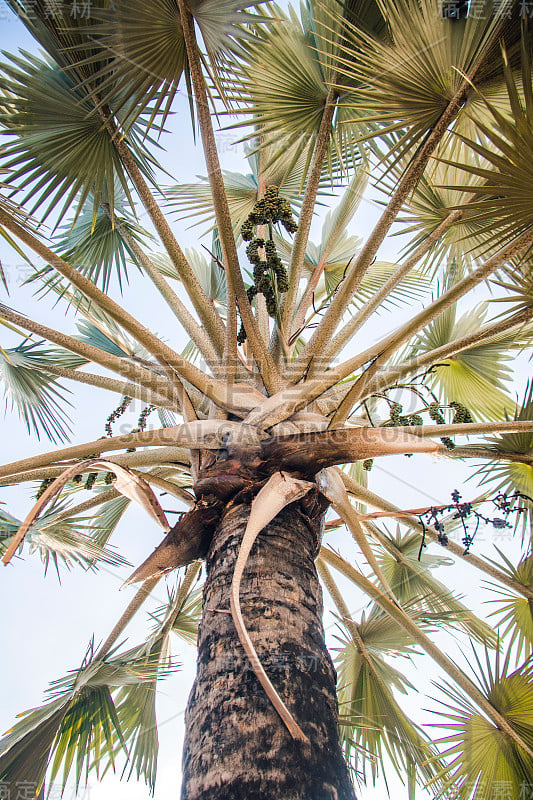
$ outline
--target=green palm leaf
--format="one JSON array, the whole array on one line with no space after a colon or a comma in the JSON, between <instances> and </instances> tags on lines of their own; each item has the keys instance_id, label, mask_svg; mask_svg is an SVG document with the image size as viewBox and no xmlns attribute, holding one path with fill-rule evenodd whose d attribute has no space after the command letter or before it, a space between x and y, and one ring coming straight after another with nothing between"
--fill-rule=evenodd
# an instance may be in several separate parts
<instances>
[{"instance_id":1,"label":"green palm leaf","mask_svg":"<svg viewBox=\"0 0 533 800\"><path fill-rule=\"evenodd\" d=\"M449 566L454 562L445 556L425 553L423 561L419 561L420 533L409 533L402 535L398 527L395 537L387 536L394 547L402 553L403 559L399 560L386 550L381 550L376 555L388 583L392 588L399 602L403 605L408 604L421 611L426 611L435 624L444 627L460 628L472 638L486 646L493 647L497 646L497 637L491 627L472 612L431 573L434 569L441 566Z\"/></svg>"},{"instance_id":2,"label":"green palm leaf","mask_svg":"<svg viewBox=\"0 0 533 800\"><path fill-rule=\"evenodd\" d=\"M192 248L187 248L185 252L188 260L195 272L202 287L208 298L212 300L222 310L226 308L226 287L225 272L215 260L206 256L202 252ZM162 274L173 279L179 280L179 275L167 255L162 253L152 254L151 258Z\"/></svg>"},{"instance_id":3,"label":"green palm leaf","mask_svg":"<svg viewBox=\"0 0 533 800\"><path fill-rule=\"evenodd\" d=\"M16 408L27 427L28 431L33 431L39 439L42 431L52 442L68 440L70 431L65 405L71 405L66 396L69 392L50 373L46 373L47 364L74 368L86 363L84 359L57 349L44 348L41 343L26 340L16 347L4 350L0 348L0 378L4 386L6 405L10 403L12 408Z\"/></svg>"},{"instance_id":4,"label":"green palm leaf","mask_svg":"<svg viewBox=\"0 0 533 800\"><path fill-rule=\"evenodd\" d=\"M91 525L91 536L96 544L101 547L105 547L123 516L131 501L122 495L111 500L107 501L98 507L97 514L93 517Z\"/></svg>"},{"instance_id":5,"label":"green palm leaf","mask_svg":"<svg viewBox=\"0 0 533 800\"><path fill-rule=\"evenodd\" d=\"M249 148L247 158L252 171L248 174L224 171L223 177L235 238L239 240L241 226L252 210L259 197L259 185L277 185L280 191L280 196L289 200L296 208L300 203L300 195L305 184L305 159L303 155L294 160L291 156L288 160L291 165L289 170L281 163L271 163L271 157L275 155L272 146L262 145L260 151ZM207 178L202 177L201 182L194 184L181 184L169 187L166 194L170 201L170 208L175 207L183 220L193 216L197 220L194 225L205 224L214 225L215 216L210 185Z\"/></svg>"},{"instance_id":6,"label":"green palm leaf","mask_svg":"<svg viewBox=\"0 0 533 800\"><path fill-rule=\"evenodd\" d=\"M128 777L135 773L138 780L142 775L153 794L156 778L158 751L159 747L155 704L157 680L176 668L170 657L170 633L175 632L190 644L195 644L201 604L201 590L181 591L183 582L169 596L168 603L158 609L152 616L156 624L152 634L145 643L127 653L128 658L159 664L159 672L148 681L120 688L116 698L118 714L129 752L129 757L123 773L130 766Z\"/></svg>"},{"instance_id":7,"label":"green palm leaf","mask_svg":"<svg viewBox=\"0 0 533 800\"><path fill-rule=\"evenodd\" d=\"M527 309L533 308L533 267L531 259L526 259L519 263L510 265L504 270L505 276L503 280L493 280L494 284L501 287L506 290L509 294L502 298L493 298L493 302L498 302L513 303L509 312L518 313Z\"/></svg>"},{"instance_id":8,"label":"green palm leaf","mask_svg":"<svg viewBox=\"0 0 533 800\"><path fill-rule=\"evenodd\" d=\"M102 660L93 660L93 648L92 643L81 668L52 683L47 692L53 699L43 706L24 713L21 720L0 740L0 781L28 781L30 776L39 789L43 785L48 766L50 766L49 781L53 782L61 770L63 790L73 767L77 789L83 776L87 780L89 770L94 769L97 775L109 760L114 765L116 745L126 748L115 703L111 693L117 687L138 685L143 682L153 680L159 671L158 663L141 658L135 652Z\"/></svg>"},{"instance_id":9,"label":"green palm leaf","mask_svg":"<svg viewBox=\"0 0 533 800\"><path fill-rule=\"evenodd\" d=\"M338 71L359 85L346 103L357 115L354 120L379 123L384 131L406 132L399 140L395 149L402 149L407 143L412 147L431 131L463 84L464 75L474 76L478 82L493 80L498 73L497 60L499 38L503 35L512 47L520 37L520 23L518 13L507 20L503 3L488 3L484 14L469 13L466 19L458 21L442 16L440 0L401 0L393 4L378 0L378 5L386 22L389 36L384 39L366 33L355 25L350 25L338 62Z\"/></svg>"},{"instance_id":10,"label":"green palm leaf","mask_svg":"<svg viewBox=\"0 0 533 800\"><path fill-rule=\"evenodd\" d=\"M429 382L445 402L459 402L471 410L477 418L489 420L501 419L514 413L516 403L503 392L511 373L506 363L511 359L510 348L519 347L530 336L527 330L523 335L517 338L516 332L506 333L463 351L433 367ZM485 321L488 306L484 303L457 318L455 307L450 307L425 329L412 348L412 355L426 353L449 342L477 331Z\"/></svg>"},{"instance_id":11,"label":"green palm leaf","mask_svg":"<svg viewBox=\"0 0 533 800\"><path fill-rule=\"evenodd\" d=\"M202 592L200 588L191 592L183 599L178 608L175 607L174 597L171 597L166 605L161 607L154 612L154 618L158 620L159 624L164 625L166 621L171 614L173 619L171 631L177 635L188 644L195 645L196 643L199 622L201 617L202 599Z\"/></svg>"},{"instance_id":12,"label":"green palm leaf","mask_svg":"<svg viewBox=\"0 0 533 800\"><path fill-rule=\"evenodd\" d=\"M490 485L493 491L500 492L509 496L516 492L524 496L516 499L515 503L518 508L523 508L522 521L525 530L530 520L533 509L533 501L526 498L533 498L533 468L530 464L518 462L493 462L483 464L471 477L477 477L479 485ZM486 438L488 446L498 452L533 456L533 437L532 433L524 433L502 434ZM523 401L520 407L515 410L513 419L526 421L533 419L533 383L528 383Z\"/></svg>"},{"instance_id":13,"label":"green palm leaf","mask_svg":"<svg viewBox=\"0 0 533 800\"><path fill-rule=\"evenodd\" d=\"M123 278L127 280L127 257L134 259L132 252L120 233L124 228L132 238L141 243L143 233L128 210L125 196L118 184L114 190L114 220L109 214L109 199L105 191L98 208L94 213L94 200L90 195L72 226L66 225L57 244L57 252L81 273L97 284L100 280L102 290L108 291L111 275L115 272L121 289ZM54 272L50 267L43 272Z\"/></svg>"},{"instance_id":14,"label":"green palm leaf","mask_svg":"<svg viewBox=\"0 0 533 800\"><path fill-rule=\"evenodd\" d=\"M33 203L32 210L44 206L44 218L61 203L59 218L63 216L70 205L76 202L80 209L91 194L95 213L103 197L113 209L115 181L119 184L132 204L127 177L111 137L86 91L76 86L72 74L64 71L54 62L42 60L29 53L11 57L9 62L2 65L6 95L0 117L8 143L3 149L3 166L8 171L10 188L18 191L22 203ZM140 146L137 129L131 129L129 139L139 168L146 174L150 172Z\"/></svg>"},{"instance_id":15,"label":"green palm leaf","mask_svg":"<svg viewBox=\"0 0 533 800\"><path fill-rule=\"evenodd\" d=\"M388 759L401 777L409 769L426 781L436 777L437 768L427 763L432 751L429 743L415 724L411 722L398 705L393 692L405 693L414 687L404 675L387 663L384 657L390 655L406 657L414 652L413 643L408 635L379 610L373 609L367 618L364 613L356 628L366 650L363 654L352 640L340 639L341 647L335 659L338 676L338 693L341 716L341 734L346 755L356 772L365 777L369 766L373 781L378 776L378 764L386 772L385 764Z\"/></svg>"},{"instance_id":16,"label":"green palm leaf","mask_svg":"<svg viewBox=\"0 0 533 800\"><path fill-rule=\"evenodd\" d=\"M490 249L487 243L488 235L483 230L483 225L475 220L469 212L470 193L467 189L479 186L483 181L478 175L465 173L456 163L462 161L467 154L467 147L458 140L452 141L446 140L437 151L453 157L453 163L444 163L438 159L427 167L409 198L408 209L405 219L405 232L413 234L412 240L406 249L407 253L414 251L446 218L453 209L462 209L465 213L445 233L435 247L431 249L422 263L423 267L434 274L444 265L459 272L472 267L474 261L482 255L486 256ZM489 165L470 151L467 156L480 164ZM403 167L403 162L393 174L397 175ZM392 184L387 181L386 188L392 188Z\"/></svg>"},{"instance_id":17,"label":"green palm leaf","mask_svg":"<svg viewBox=\"0 0 533 800\"><path fill-rule=\"evenodd\" d=\"M117 0L112 7L100 8L93 15L97 21L96 27L92 27L93 36L83 44L88 54L85 61L101 65L98 75L98 92L101 103L108 103L117 108L130 120L137 118L151 102L150 125L162 111L159 127L163 126L183 76L190 91L191 83L178 3L174 0L154 0L150 5L140 0ZM260 3L250 3L239 0L198 0L188 5L200 30L208 56L208 69L219 86L218 74L238 50L241 42L251 36L246 26L267 20L256 11Z\"/></svg>"},{"instance_id":18,"label":"green palm leaf","mask_svg":"<svg viewBox=\"0 0 533 800\"><path fill-rule=\"evenodd\" d=\"M451 731L449 735L443 737L436 742L446 747L446 755L450 762L447 768L439 774L444 786L444 791L452 789L457 800L480 800L493 790L494 786L503 785L510 791L509 796L519 798L523 786L527 785L533 773L533 760L524 752L503 732L478 712L469 699L457 688L446 683L440 686L448 700L440 704L436 726ZM497 652L494 669L487 657L485 666L476 656L480 689L500 713L505 716L529 747L533 745L533 682L530 668L523 667L512 673L509 672L509 652L500 668L500 658Z\"/></svg>"},{"instance_id":19,"label":"green palm leaf","mask_svg":"<svg viewBox=\"0 0 533 800\"><path fill-rule=\"evenodd\" d=\"M152 670L145 680L122 686L116 694L115 703L123 737L128 749L128 758L123 771L124 776L129 765L128 780L134 773L138 781L143 776L152 795L155 787L159 746L155 700L158 681L179 667L169 659L168 648L168 634L162 628L145 643L128 651L124 657L141 665L145 669ZM121 748L118 741L116 747Z\"/></svg>"},{"instance_id":20,"label":"green palm leaf","mask_svg":"<svg viewBox=\"0 0 533 800\"><path fill-rule=\"evenodd\" d=\"M30 554L38 553L47 570L51 561L59 575L59 564L61 563L68 568L78 564L86 569L93 568L100 562L112 566L123 566L130 563L117 553L105 547L92 533L90 518L77 516L63 516L68 506L64 503L56 503L32 525L25 538ZM0 551L4 552L23 521L0 509ZM56 518L61 514L61 519Z\"/></svg>"},{"instance_id":21,"label":"green palm leaf","mask_svg":"<svg viewBox=\"0 0 533 800\"><path fill-rule=\"evenodd\" d=\"M477 127L484 137L482 141L460 135L460 139L475 153L479 155L489 166L480 165L470 159L468 163L462 162L457 166L469 175L476 176L482 180L464 190L472 196L468 205L468 217L486 234L490 234L489 241L512 238L533 226L533 191L532 187L533 173L530 156L533 139L531 120L533 116L533 98L530 91L521 91L504 52L505 65L504 71L511 115L504 113L485 98L485 104L493 119L489 124L476 119ZM531 87L532 75L530 55L525 43L522 49L522 82L524 87Z\"/></svg>"},{"instance_id":22,"label":"green palm leaf","mask_svg":"<svg viewBox=\"0 0 533 800\"><path fill-rule=\"evenodd\" d=\"M524 657L527 661L533 653L533 607L530 599L498 586L493 589L499 594L501 599L489 601L496 605L496 610L490 615L497 617L499 625L505 626L501 636L506 637L510 647L516 645L517 660ZM516 568L500 553L507 563L506 571L512 578L528 588L533 588L533 556L529 555L522 558Z\"/></svg>"},{"instance_id":23,"label":"green palm leaf","mask_svg":"<svg viewBox=\"0 0 533 800\"><path fill-rule=\"evenodd\" d=\"M319 129L329 90L328 80L332 77L331 62L343 24L332 17L336 4L329 0L325 5L330 18L329 26L333 44L329 47L321 46L325 31L319 32L314 14L319 4L308 4L301 23L291 8L287 16L279 6L271 5L272 23L259 32L254 41L243 45L243 61L233 72L232 81L226 80L227 93L251 119L235 126L253 125L255 133L247 137L254 138L261 132L260 147L269 149L265 152L267 168L280 169L282 160L288 172L303 156L306 173ZM338 180L359 158L359 150L350 124L339 126L334 122L325 168L332 181Z\"/></svg>"}]
</instances>

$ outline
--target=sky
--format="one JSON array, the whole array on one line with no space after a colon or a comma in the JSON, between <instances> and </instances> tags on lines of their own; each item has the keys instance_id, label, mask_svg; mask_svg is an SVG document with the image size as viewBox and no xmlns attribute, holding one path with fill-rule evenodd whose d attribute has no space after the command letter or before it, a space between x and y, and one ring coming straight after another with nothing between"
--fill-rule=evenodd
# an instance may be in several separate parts
<instances>
[{"instance_id":1,"label":"sky","mask_svg":"<svg viewBox=\"0 0 533 800\"><path fill-rule=\"evenodd\" d=\"M41 703L46 685L80 664L91 636L101 642L133 595L135 588L119 589L132 568L110 569L104 566L96 573L85 573L81 569L61 570L60 582L51 568L47 577L37 555L24 551L23 557L0 573L0 602L3 612L0 627L2 637L0 731L10 728L17 713ZM423 455L419 458L391 457L374 466L371 487L402 507L445 503L469 473L462 465ZM192 648L175 641L175 655L182 664L181 670L161 684L157 700L161 747L155 800L178 796L181 749L183 742L183 714L194 675L195 654ZM161 143L166 152L161 158L177 182L189 182L206 173L201 148L192 144L187 99L181 95ZM131 312L154 329L177 348L186 343L152 286L131 267L131 279L121 300ZM46 324L55 324L64 311L47 300L36 300L30 287L22 286L28 267L2 242L0 256L8 280L9 298L0 288L0 300ZM102 436L105 419L117 403L116 398L102 391L75 386L71 388L73 441L86 441ZM119 526L112 543L134 565L139 564L160 540L161 533L141 511L130 509ZM50 449L48 441L28 436L25 427L9 409L1 422L1 462L8 461ZM93 800L143 800L149 796L145 784L119 783L118 778L108 774L100 783L92 779L84 796ZM430 681L437 675L416 659L411 671L424 698L413 696L407 701L407 710L419 721L428 719L427 708L436 692ZM33 41L0 0L0 47L14 53L19 48L36 50ZM247 171L243 161L244 151L234 132L222 131L216 133L224 168ZM440 579L459 592L480 578L462 563L440 571ZM14 515L24 516L31 502L28 487L0 489L0 498ZM365 331L369 344L383 334L383 326L397 327L413 310L401 306L392 314L380 318ZM371 198L365 199L355 220L350 225L350 233L364 235L380 211ZM198 246L201 230L173 217L172 226L184 247ZM128 645L141 641L149 625L146 613L141 612L127 630ZM332 533L327 538L345 557L356 558L348 534ZM478 545L493 556L497 532L480 531ZM335 646L336 622L326 599L325 624L330 645ZM384 798L384 786L381 781L376 788L359 788L358 795L361 800ZM356 619L366 601L346 586L351 612ZM133 425L142 406L135 402L133 412L125 416L115 433L124 432ZM165 602L167 588L161 581L145 611ZM393 260L398 253L399 241L388 241L379 258ZM391 795L401 800L408 794L398 781L390 780ZM521 362L523 369L517 376L517 391L521 393L527 377L527 362ZM10 347L18 340L0 329L0 345ZM71 312L60 322L66 332L74 331L74 319ZM317 239L322 220L316 219L311 238ZM463 489L465 496L474 496L476 488L472 483ZM482 605L474 595L473 606L481 613ZM169 588L175 584L174 576L165 581ZM451 652L459 651L461 644L451 644ZM141 214L141 223L149 226Z\"/></svg>"}]
</instances>

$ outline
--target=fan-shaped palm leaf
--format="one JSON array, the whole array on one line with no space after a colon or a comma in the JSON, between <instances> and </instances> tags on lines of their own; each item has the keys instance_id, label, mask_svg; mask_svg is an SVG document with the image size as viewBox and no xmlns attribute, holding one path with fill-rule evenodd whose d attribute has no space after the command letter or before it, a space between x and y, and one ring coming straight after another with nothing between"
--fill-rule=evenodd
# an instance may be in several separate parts
<instances>
[{"instance_id":1,"label":"fan-shaped palm leaf","mask_svg":"<svg viewBox=\"0 0 533 800\"><path fill-rule=\"evenodd\" d=\"M145 643L127 653L127 658L159 664L159 673L150 680L136 685L121 687L116 698L118 715L129 751L129 757L124 772L130 765L129 776L135 772L138 779L143 775L153 794L155 783L159 747L155 705L157 680L178 666L170 659L170 633L175 632L190 643L195 644L201 598L198 590L190 590L191 580L186 579L169 596L168 603L160 608L152 615L156 623L152 634ZM194 566L189 578L193 579L198 570Z\"/></svg>"},{"instance_id":2,"label":"fan-shaped palm leaf","mask_svg":"<svg viewBox=\"0 0 533 800\"><path fill-rule=\"evenodd\" d=\"M490 420L501 419L514 413L515 403L503 391L510 376L510 368L505 364L512 358L508 350L519 345L528 338L528 330L521 338L512 330L474 347L466 349L434 366L430 376L430 384L436 388L439 395L445 402L459 402L471 410L477 418ZM426 328L413 347L412 354L416 355L428 352L449 342L479 330L485 320L488 305L483 304L456 319L456 309L453 305Z\"/></svg>"},{"instance_id":3,"label":"fan-shaped palm leaf","mask_svg":"<svg viewBox=\"0 0 533 800\"><path fill-rule=\"evenodd\" d=\"M404 774L407 766L415 767L426 782L437 774L434 766L428 766L428 757L431 753L430 745L418 727L411 722L401 709L394 697L393 690L404 694L414 688L407 678L384 660L384 656L392 654L407 656L413 652L413 644L409 636L380 611L374 609L367 618L363 613L360 623L355 623L364 651L354 641L341 639L341 647L335 659L338 675L338 693L341 712L341 733L346 754L359 774L366 775L369 760L371 773L374 781L378 773L378 764L385 771L384 754L400 775Z\"/></svg>"},{"instance_id":4,"label":"fan-shaped palm leaf","mask_svg":"<svg viewBox=\"0 0 533 800\"><path fill-rule=\"evenodd\" d=\"M423 561L417 560L420 549L420 535L413 532L402 535L398 527L395 537L389 537L381 531L381 536L387 536L395 549L401 552L402 556L401 560L386 550L380 550L376 556L386 578L399 602L403 605L413 603L415 608L427 611L436 624L445 627L461 628L471 637L487 646L495 647L497 642L495 634L491 627L472 612L432 574L432 570L440 566L448 566L454 562L445 556L425 553Z\"/></svg>"},{"instance_id":5,"label":"fan-shaped palm leaf","mask_svg":"<svg viewBox=\"0 0 533 800\"><path fill-rule=\"evenodd\" d=\"M86 568L92 568L100 562L113 566L123 566L130 563L117 553L107 548L93 536L89 517L63 516L68 507L63 503L56 503L32 525L26 536L30 554L37 551L47 570L51 561L58 572L60 562L68 568L76 564ZM20 527L22 521L5 511L0 510L0 549L3 553ZM56 518L61 514L61 519Z\"/></svg>"},{"instance_id":6,"label":"fan-shaped palm leaf","mask_svg":"<svg viewBox=\"0 0 533 800\"><path fill-rule=\"evenodd\" d=\"M453 788L455 797L459 800L483 798L497 786L502 785L508 789L510 797L519 797L524 785L528 783L533 773L533 761L529 755L519 749L513 741L490 721L483 717L462 692L446 682L440 687L448 699L439 706L437 726L450 730L450 734L440 739L436 743L446 746L446 755L451 761L449 765L440 775L444 785L444 791ZM509 674L509 652L501 668L498 652L494 669L488 657L484 666L476 656L480 688L493 705L505 716L530 748L533 743L533 682L530 669L523 668Z\"/></svg>"},{"instance_id":7,"label":"fan-shaped palm leaf","mask_svg":"<svg viewBox=\"0 0 533 800\"><path fill-rule=\"evenodd\" d=\"M479 485L497 485L493 489L509 496L516 492L524 496L516 498L516 506L525 510L522 516L524 530L533 510L533 502L526 498L533 498L533 468L530 464L517 462L502 462L498 461L487 464L483 464L472 477L478 477ZM515 453L523 455L533 455L533 437L532 433L503 434L487 437L488 446L497 452ZM514 419L521 420L531 420L533 416L533 384L529 383L527 387L522 405L514 413Z\"/></svg>"},{"instance_id":8,"label":"fan-shaped palm leaf","mask_svg":"<svg viewBox=\"0 0 533 800\"><path fill-rule=\"evenodd\" d=\"M254 205L259 198L260 184L278 186L281 197L288 199L296 208L300 202L299 196L305 185L305 159L303 155L295 160L290 155L287 160L291 167L287 171L286 164L279 162L271 164L272 146L263 145L259 152L248 147L248 159L252 172L248 174L224 171L223 177L235 238L239 240L241 226L253 209ZM197 220L194 224L214 224L215 215L211 191L207 178L202 178L199 184L182 184L170 187L166 194L171 199L170 206L175 206L183 218L193 217Z\"/></svg>"},{"instance_id":9,"label":"fan-shaped palm leaf","mask_svg":"<svg viewBox=\"0 0 533 800\"><path fill-rule=\"evenodd\" d=\"M176 0L160 0L147 4L139 0L119 0L110 8L101 8L92 14L99 23L91 29L92 36L85 44L85 49L91 54L86 57L89 63L98 62L101 66L98 76L98 93L101 103L109 103L114 107L122 108L128 119L134 119L145 110L149 102L153 102L150 123L154 120L159 110L163 108L162 125L165 120L183 75L190 91L191 85L187 56L180 18L179 6ZM216 81L219 70L239 47L241 41L251 36L246 26L251 23L257 24L266 20L256 9L262 3L250 3L239 0L195 0L187 5L199 27L208 56L208 68Z\"/></svg>"},{"instance_id":10,"label":"fan-shaped palm leaf","mask_svg":"<svg viewBox=\"0 0 533 800\"><path fill-rule=\"evenodd\" d=\"M449 266L460 275L462 271L471 267L473 261L482 254L486 256L490 249L487 243L488 235L483 232L483 225L473 220L468 207L471 197L467 188L481 185L483 179L474 174L465 174L455 163L464 159L466 155L466 146L457 140L444 142L437 151L452 157L454 163L446 163L436 160L428 166L418 182L409 199L408 212L405 218L405 233L413 233L413 238L407 249L408 253L414 251L446 218L452 209L461 209L463 213L460 219L449 228L434 248L430 250L423 263L426 268L434 274L440 268ZM468 157L488 166L488 164L469 152ZM393 188L388 179L381 188ZM393 174L397 175L403 166L401 162Z\"/></svg>"},{"instance_id":11,"label":"fan-shaped palm leaf","mask_svg":"<svg viewBox=\"0 0 533 800\"><path fill-rule=\"evenodd\" d=\"M193 248L189 248L185 251L188 260L195 272L202 287L208 298L212 300L222 310L226 305L226 285L225 272L214 259L210 259L201 252ZM168 257L162 253L152 254L151 259L164 276L179 280L179 275Z\"/></svg>"},{"instance_id":12,"label":"fan-shaped palm leaf","mask_svg":"<svg viewBox=\"0 0 533 800\"><path fill-rule=\"evenodd\" d=\"M50 765L50 782L62 771L63 789L75 762L75 782L77 788L84 774L87 780L89 769L95 769L97 776L109 760L114 764L116 746L119 742L124 749L125 742L116 708L111 692L118 687L138 685L145 681L152 681L159 672L159 662L138 657L137 652L94 661L92 644L81 668L51 684L48 693L54 699L43 706L26 712L21 720L0 740L0 780L28 781L30 775L38 789L42 786L48 766Z\"/></svg>"},{"instance_id":13,"label":"fan-shaped palm leaf","mask_svg":"<svg viewBox=\"0 0 533 800\"><path fill-rule=\"evenodd\" d=\"M360 84L346 103L365 121L379 123L387 130L402 131L407 129L407 134L399 139L399 146L417 143L432 130L447 108L450 102L463 88L465 74L481 82L494 78L498 72L497 57L500 37L504 36L512 47L520 37L520 22L518 13L507 20L503 3L493 3L484 14L469 13L467 18L459 21L444 17L439 0L402 0L393 4L376 0L387 24L389 36L384 40L366 33L355 25L348 25L348 32L339 57L338 70ZM463 99L469 94L465 91Z\"/></svg>"},{"instance_id":14,"label":"fan-shaped palm leaf","mask_svg":"<svg viewBox=\"0 0 533 800\"><path fill-rule=\"evenodd\" d=\"M487 234L492 234L489 240L514 237L533 226L533 175L530 154L533 143L533 133L531 123L533 116L533 96L531 92L532 73L529 52L524 44L522 55L522 79L524 91L520 91L516 78L505 58L505 77L512 118L485 99L486 106L493 118L492 124L486 124L477 119L476 124L487 141L476 140L460 135L461 140L490 165L489 169L471 160L458 165L465 173L481 178L482 182L464 189L472 196L468 208L468 216Z\"/></svg>"},{"instance_id":15,"label":"fan-shaped palm leaf","mask_svg":"<svg viewBox=\"0 0 533 800\"><path fill-rule=\"evenodd\" d=\"M517 660L523 658L527 659L533 654L533 609L531 601L527 598L497 586L493 590L499 594L501 599L488 601L496 604L496 609L490 616L496 616L500 625L505 626L501 636L507 637L509 647L516 645ZM500 553L507 563L506 572L521 584L533 589L533 556L529 555L523 558L515 568L507 558Z\"/></svg>"},{"instance_id":16,"label":"fan-shaped palm leaf","mask_svg":"<svg viewBox=\"0 0 533 800\"><path fill-rule=\"evenodd\" d=\"M128 777L135 773L138 780L143 776L153 795L157 770L157 762L159 746L155 700L156 700L157 681L178 668L178 664L169 659L168 633L161 634L161 629L143 644L128 651L125 655L127 659L143 665L144 669L152 669L152 674L145 680L122 686L116 694L115 703L123 737L128 750L128 759L124 769L123 776L129 767ZM120 742L117 742L117 749L120 749Z\"/></svg>"},{"instance_id":17,"label":"fan-shaped palm leaf","mask_svg":"<svg viewBox=\"0 0 533 800\"><path fill-rule=\"evenodd\" d=\"M94 541L101 547L105 547L112 535L131 501L126 497L122 495L105 502L101 505L92 519L91 526L91 535Z\"/></svg>"},{"instance_id":18,"label":"fan-shaped palm leaf","mask_svg":"<svg viewBox=\"0 0 533 800\"><path fill-rule=\"evenodd\" d=\"M272 6L273 21L250 43L244 43L244 61L235 71L227 92L252 119L236 125L253 124L256 133L248 138L261 134L260 147L269 147L267 166L280 169L280 158L289 170L303 155L307 170L329 92L328 79L332 78L331 63L343 26L342 19L336 20L330 16L329 33L333 44L329 47L320 45L324 32L322 24L322 36L317 31L317 21L313 15L319 4L308 4L302 23L290 8L288 17L279 6ZM333 181L339 178L348 166L357 160L359 153L352 127L348 124L338 127L334 121L325 168ZM331 15L336 4L329 0L324 4Z\"/></svg>"},{"instance_id":19,"label":"fan-shaped palm leaf","mask_svg":"<svg viewBox=\"0 0 533 800\"><path fill-rule=\"evenodd\" d=\"M16 408L20 416L24 421L29 431L33 430L39 439L42 431L53 442L67 440L70 430L65 405L71 405L66 396L69 392L50 374L45 373L47 364L68 367L77 367L86 362L81 358L61 350L43 348L41 343L26 340L15 348L4 350L0 348L0 377L4 385L6 404L10 403L12 408Z\"/></svg>"},{"instance_id":20,"label":"fan-shaped palm leaf","mask_svg":"<svg viewBox=\"0 0 533 800\"><path fill-rule=\"evenodd\" d=\"M60 219L71 204L76 201L80 209L91 194L95 211L104 197L113 209L114 204L113 187L118 182L131 202L126 174L110 135L86 92L76 86L72 77L50 61L45 61L29 53L25 53L21 56L11 56L11 61L2 65L7 95L0 114L0 121L9 140L3 151L3 164L9 175L9 183L12 189L18 189L23 203L33 202L33 209L45 205L44 214L45 218L61 201ZM128 136L138 165L145 174L150 173L137 141L138 133L133 129Z\"/></svg>"},{"instance_id":21,"label":"fan-shaped palm leaf","mask_svg":"<svg viewBox=\"0 0 533 800\"><path fill-rule=\"evenodd\" d=\"M195 645L196 643L199 622L201 617L202 599L202 593L200 588L189 593L181 602L177 609L175 605L174 598L170 598L169 603L161 607L154 612L154 616L162 626L167 618L171 615L173 620L171 630L187 643Z\"/></svg>"},{"instance_id":22,"label":"fan-shaped palm leaf","mask_svg":"<svg viewBox=\"0 0 533 800\"><path fill-rule=\"evenodd\" d=\"M92 197L88 198L74 224L65 226L57 245L57 252L81 273L97 284L100 280L103 291L108 291L111 274L115 273L122 288L122 278L127 278L126 259L134 257L128 245L124 240L121 231L125 229L130 236L138 241L142 241L142 236L145 232L138 226L128 210L125 196L118 185L114 190L114 202L115 220L109 213L109 201L105 186L98 210L94 213L94 202Z\"/></svg>"},{"instance_id":23,"label":"fan-shaped palm leaf","mask_svg":"<svg viewBox=\"0 0 533 800\"><path fill-rule=\"evenodd\" d=\"M510 265L504 270L505 276L502 280L493 280L494 284L501 287L506 290L509 294L504 297L498 298L492 298L492 302L497 302L514 303L511 307L510 311L514 313L519 313L524 310L533 308L533 265L530 259L526 259L520 263L514 265Z\"/></svg>"}]
</instances>

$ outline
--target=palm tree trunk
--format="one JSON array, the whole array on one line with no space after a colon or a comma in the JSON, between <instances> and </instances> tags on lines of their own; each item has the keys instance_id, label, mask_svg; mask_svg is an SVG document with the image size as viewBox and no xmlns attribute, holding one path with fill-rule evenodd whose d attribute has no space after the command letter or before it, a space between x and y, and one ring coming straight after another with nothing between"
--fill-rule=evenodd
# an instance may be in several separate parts
<instances>
[{"instance_id":1,"label":"palm tree trunk","mask_svg":"<svg viewBox=\"0 0 533 800\"><path fill-rule=\"evenodd\" d=\"M293 740L260 685L239 642L229 609L229 592L236 557L249 514L249 504L228 504L213 539L206 561L207 571L202 622L199 635L198 670L187 708L182 800L304 800L356 800L339 744L335 670L325 644L322 617L322 595L314 561L322 528L323 510L313 516L303 501L290 505L262 531L250 555L241 584L241 603L246 624L265 670L292 714L309 739L309 744Z\"/></svg>"}]
</instances>

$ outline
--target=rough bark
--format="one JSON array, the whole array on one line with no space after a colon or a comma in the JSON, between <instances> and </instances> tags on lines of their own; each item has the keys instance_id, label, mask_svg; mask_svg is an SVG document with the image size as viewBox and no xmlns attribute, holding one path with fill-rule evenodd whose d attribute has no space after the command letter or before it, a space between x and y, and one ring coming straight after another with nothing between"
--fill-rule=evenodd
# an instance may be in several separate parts
<instances>
[{"instance_id":1,"label":"rough bark","mask_svg":"<svg viewBox=\"0 0 533 800\"><path fill-rule=\"evenodd\" d=\"M182 800L351 800L355 797L340 747L334 667L324 641L321 591L314 562L324 510L316 496L291 504L262 531L251 552L241 584L241 603L246 624L266 672L310 741L310 746L292 739L259 683L240 644L229 610L229 591L236 557L248 517L250 498L242 494L226 507L216 530L206 560L207 571L202 622L200 627L197 674L187 709Z\"/></svg>"}]
</instances>

